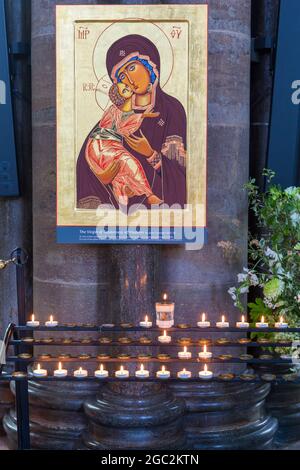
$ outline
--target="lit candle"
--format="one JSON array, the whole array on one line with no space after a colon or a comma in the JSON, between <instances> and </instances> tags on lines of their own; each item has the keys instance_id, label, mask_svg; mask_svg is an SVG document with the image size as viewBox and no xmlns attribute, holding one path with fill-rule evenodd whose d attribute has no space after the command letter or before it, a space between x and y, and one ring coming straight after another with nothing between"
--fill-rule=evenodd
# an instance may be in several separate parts
<instances>
[{"instance_id":1,"label":"lit candle","mask_svg":"<svg viewBox=\"0 0 300 470\"><path fill-rule=\"evenodd\" d=\"M286 328L288 327L288 323L284 321L284 319L281 315L279 322L276 322L275 325L276 328Z\"/></svg>"},{"instance_id":2,"label":"lit candle","mask_svg":"<svg viewBox=\"0 0 300 470\"><path fill-rule=\"evenodd\" d=\"M178 354L179 359L191 359L192 355L191 352L187 351L187 347L185 345L183 351L179 351Z\"/></svg>"},{"instance_id":3,"label":"lit candle","mask_svg":"<svg viewBox=\"0 0 300 470\"><path fill-rule=\"evenodd\" d=\"M94 372L95 377L100 378L107 378L109 375L108 371L104 369L104 368L103 364L101 364L99 369Z\"/></svg>"},{"instance_id":4,"label":"lit candle","mask_svg":"<svg viewBox=\"0 0 300 470\"><path fill-rule=\"evenodd\" d=\"M81 367L79 367L79 369L74 371L74 377L79 378L83 378L88 376L88 374L87 370L86 370Z\"/></svg>"},{"instance_id":5,"label":"lit candle","mask_svg":"<svg viewBox=\"0 0 300 470\"><path fill-rule=\"evenodd\" d=\"M120 369L121 370L119 370L115 372L115 376L118 378L128 378L129 376L129 371L125 369L124 368L121 364Z\"/></svg>"},{"instance_id":6,"label":"lit candle","mask_svg":"<svg viewBox=\"0 0 300 470\"><path fill-rule=\"evenodd\" d=\"M216 325L219 328L228 328L229 326L229 322L225 321L225 317L223 314L222 317L221 322L217 322Z\"/></svg>"},{"instance_id":7,"label":"lit candle","mask_svg":"<svg viewBox=\"0 0 300 470\"><path fill-rule=\"evenodd\" d=\"M199 358L204 359L208 359L212 357L212 352L208 352L207 349L207 347L205 343L203 347L203 352L199 352L198 354Z\"/></svg>"},{"instance_id":8,"label":"lit candle","mask_svg":"<svg viewBox=\"0 0 300 470\"><path fill-rule=\"evenodd\" d=\"M186 370L185 367L184 369L180 371L177 373L177 377L181 379L187 379L191 378L191 372Z\"/></svg>"},{"instance_id":9,"label":"lit candle","mask_svg":"<svg viewBox=\"0 0 300 470\"><path fill-rule=\"evenodd\" d=\"M58 369L54 371L54 376L57 377L66 377L68 373L68 371L67 370L62 368L62 364L63 363L59 362L58 367Z\"/></svg>"},{"instance_id":10,"label":"lit candle","mask_svg":"<svg viewBox=\"0 0 300 470\"><path fill-rule=\"evenodd\" d=\"M46 321L45 326L50 327L56 327L58 325L58 321L56 321L53 319L53 315L51 315L49 321Z\"/></svg>"},{"instance_id":11,"label":"lit candle","mask_svg":"<svg viewBox=\"0 0 300 470\"><path fill-rule=\"evenodd\" d=\"M36 320L35 319L35 315L33 314L31 318L31 320L27 321L26 325L30 327L38 327L40 324L40 322Z\"/></svg>"},{"instance_id":12,"label":"lit candle","mask_svg":"<svg viewBox=\"0 0 300 470\"><path fill-rule=\"evenodd\" d=\"M168 299L167 294L165 294L164 293L162 302L157 302L156 305L156 323L158 327L163 328L171 328L174 324L174 311L175 305L173 302L169 302Z\"/></svg>"},{"instance_id":13,"label":"lit candle","mask_svg":"<svg viewBox=\"0 0 300 470\"><path fill-rule=\"evenodd\" d=\"M265 319L263 315L261 318L261 322L257 322L256 325L257 328L268 328L269 324L268 326L268 323L265 322Z\"/></svg>"},{"instance_id":14,"label":"lit candle","mask_svg":"<svg viewBox=\"0 0 300 470\"><path fill-rule=\"evenodd\" d=\"M209 371L206 364L205 365L203 370L199 372L199 376L200 378L205 380L210 379L213 377L213 372Z\"/></svg>"},{"instance_id":15,"label":"lit candle","mask_svg":"<svg viewBox=\"0 0 300 470\"><path fill-rule=\"evenodd\" d=\"M242 317L241 321L236 323L236 327L239 328L249 328L249 324L246 320L245 322L245 317L243 314Z\"/></svg>"},{"instance_id":16,"label":"lit candle","mask_svg":"<svg viewBox=\"0 0 300 470\"><path fill-rule=\"evenodd\" d=\"M37 369L33 370L33 375L36 377L46 377L47 375L47 370L43 369L42 369L40 364L37 364Z\"/></svg>"},{"instance_id":17,"label":"lit candle","mask_svg":"<svg viewBox=\"0 0 300 470\"><path fill-rule=\"evenodd\" d=\"M135 376L138 378L148 378L149 376L149 371L145 369L144 370L144 366L142 363L140 369L135 372Z\"/></svg>"},{"instance_id":18,"label":"lit candle","mask_svg":"<svg viewBox=\"0 0 300 470\"><path fill-rule=\"evenodd\" d=\"M148 320L148 316L146 314L145 319L145 320L140 322L140 326L146 328L151 328L152 326L152 322Z\"/></svg>"},{"instance_id":19,"label":"lit candle","mask_svg":"<svg viewBox=\"0 0 300 470\"><path fill-rule=\"evenodd\" d=\"M171 336L167 335L166 329L165 331L164 329L163 335L162 335L158 337L158 341L162 343L170 343L171 341Z\"/></svg>"},{"instance_id":20,"label":"lit candle","mask_svg":"<svg viewBox=\"0 0 300 470\"><path fill-rule=\"evenodd\" d=\"M170 371L166 370L165 366L162 366L161 370L157 371L156 374L157 378L164 379L170 378Z\"/></svg>"},{"instance_id":21,"label":"lit candle","mask_svg":"<svg viewBox=\"0 0 300 470\"><path fill-rule=\"evenodd\" d=\"M201 328L205 328L210 327L210 322L206 320L206 314L204 313L202 313L202 320L197 323L197 326Z\"/></svg>"}]
</instances>

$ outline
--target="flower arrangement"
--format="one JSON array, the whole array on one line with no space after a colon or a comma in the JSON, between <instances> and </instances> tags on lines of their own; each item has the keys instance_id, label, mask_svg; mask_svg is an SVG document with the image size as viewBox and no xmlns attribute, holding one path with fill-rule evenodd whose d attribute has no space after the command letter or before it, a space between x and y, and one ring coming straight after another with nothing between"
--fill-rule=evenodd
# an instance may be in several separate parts
<instances>
[{"instance_id":1,"label":"flower arrangement","mask_svg":"<svg viewBox=\"0 0 300 470\"><path fill-rule=\"evenodd\" d=\"M249 197L249 207L255 216L259 235L250 233L248 249L249 261L249 267L244 268L243 272L238 274L238 285L229 289L230 294L236 307L244 311L243 297L252 287L258 294L254 302L248 303L250 318L253 323L257 322L263 314L268 322L273 323L281 317L288 321L290 326L300 326L300 187L290 187L283 190L279 185L271 184L271 181L275 175L271 170L264 170L263 174L267 177L268 187L266 192L260 192L255 180L251 179L245 186Z\"/></svg>"}]
</instances>

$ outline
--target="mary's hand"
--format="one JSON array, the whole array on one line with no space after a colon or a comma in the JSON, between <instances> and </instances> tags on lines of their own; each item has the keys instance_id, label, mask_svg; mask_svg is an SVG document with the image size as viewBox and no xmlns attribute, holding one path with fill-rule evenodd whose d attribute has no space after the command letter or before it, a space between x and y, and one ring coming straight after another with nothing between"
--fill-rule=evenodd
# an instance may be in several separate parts
<instances>
[{"instance_id":1,"label":"mary's hand","mask_svg":"<svg viewBox=\"0 0 300 470\"><path fill-rule=\"evenodd\" d=\"M149 142L140 129L140 135L139 137L134 135L134 134L125 138L126 141L129 146L134 150L140 154L148 158L152 155L154 151L149 143Z\"/></svg>"},{"instance_id":2,"label":"mary's hand","mask_svg":"<svg viewBox=\"0 0 300 470\"><path fill-rule=\"evenodd\" d=\"M104 171L97 175L99 179L103 184L107 185L111 183L118 173L120 169L121 162L119 161L113 161Z\"/></svg>"}]
</instances>

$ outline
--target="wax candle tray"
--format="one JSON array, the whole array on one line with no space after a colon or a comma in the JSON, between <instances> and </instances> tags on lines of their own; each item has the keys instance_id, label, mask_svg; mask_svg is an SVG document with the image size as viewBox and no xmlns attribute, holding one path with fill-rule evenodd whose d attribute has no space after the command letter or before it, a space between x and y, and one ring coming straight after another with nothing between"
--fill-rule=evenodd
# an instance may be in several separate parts
<instances>
[{"instance_id":1,"label":"wax candle tray","mask_svg":"<svg viewBox=\"0 0 300 470\"><path fill-rule=\"evenodd\" d=\"M173 364L179 367L198 364L201 371L203 364L245 364L246 368L244 373L236 374L227 372L215 375L206 382L214 382L285 383L289 382L300 383L300 375L294 372L281 374L248 372L247 365L256 364L272 365L282 364L288 371L290 366L294 366L295 361L288 357L284 358L270 354L269 349L279 347L291 347L292 343L288 340L275 341L266 337L261 337L254 341L244 335L255 332L267 334L272 332L291 333L300 333L300 328L256 328L242 328L229 327L220 329L216 327L199 328L188 325L180 325L168 329L168 335L172 335L171 342L166 344L158 341L158 333L162 334L162 329L155 327L146 328L129 324L115 325L69 324L60 324L54 327L41 326L33 327L10 324L6 330L1 353L2 358L6 355L1 367L0 381L15 381L18 445L19 449L30 448L28 381L32 379L43 382L80 380L110 382L116 381L137 382L143 381L171 383L177 381L204 382L196 373L187 379L178 378L176 372L172 372L167 379L158 378L154 372L144 379L132 375L124 378L116 378L112 371L108 377L100 379L91 374L79 379L70 374L65 377L58 377L51 374L43 377L33 376L31 365L38 362L50 365L57 362L70 363L100 363L110 366L116 364L144 364L155 363L159 365ZM257 358L250 354L219 354L219 350L213 350L212 358L200 359L198 354L204 344L213 348L227 347L268 348L267 352L263 351ZM48 353L36 353L35 348L47 347L60 347L75 346L84 348L84 352L75 355L58 352L55 356ZM85 332L98 333L100 337L68 338L58 338L58 333ZM192 349L192 358L177 358L178 352L184 345ZM130 348L134 346L145 347L145 353L139 351L135 354L132 349L127 349L126 354L115 353L115 348ZM236 339L219 336L226 333L238 333L244 336ZM101 352L96 355L86 351L86 347L98 347ZM4 372L4 362L14 364L14 372L9 368ZM203 334L219 333L217 338L203 338ZM52 335L45 338L39 337L44 331ZM166 354L157 350L170 347ZM193 333L193 337L186 337L187 332ZM9 356L12 347L14 352Z\"/></svg>"}]
</instances>

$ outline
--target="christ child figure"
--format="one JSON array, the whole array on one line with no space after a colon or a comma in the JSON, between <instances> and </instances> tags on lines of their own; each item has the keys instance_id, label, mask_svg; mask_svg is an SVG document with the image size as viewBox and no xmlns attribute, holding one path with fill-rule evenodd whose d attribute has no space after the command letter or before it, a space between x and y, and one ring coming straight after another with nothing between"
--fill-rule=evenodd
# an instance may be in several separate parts
<instances>
[{"instance_id":1,"label":"christ child figure","mask_svg":"<svg viewBox=\"0 0 300 470\"><path fill-rule=\"evenodd\" d=\"M120 166L119 170L112 182L112 189L117 201L122 204L128 204L128 197L137 196L145 196L149 205L156 205L164 202L154 194L150 186L143 168L141 164L123 145L123 138L128 137L139 129L144 119L158 117L159 113L144 112L139 114L134 112L132 108L132 98L133 92L128 86L120 82L112 85L109 91L109 97L113 104L106 110L99 124L91 134L88 140L86 148L86 159L91 169L98 178L102 171L115 161L120 161Z\"/></svg>"}]
</instances>

